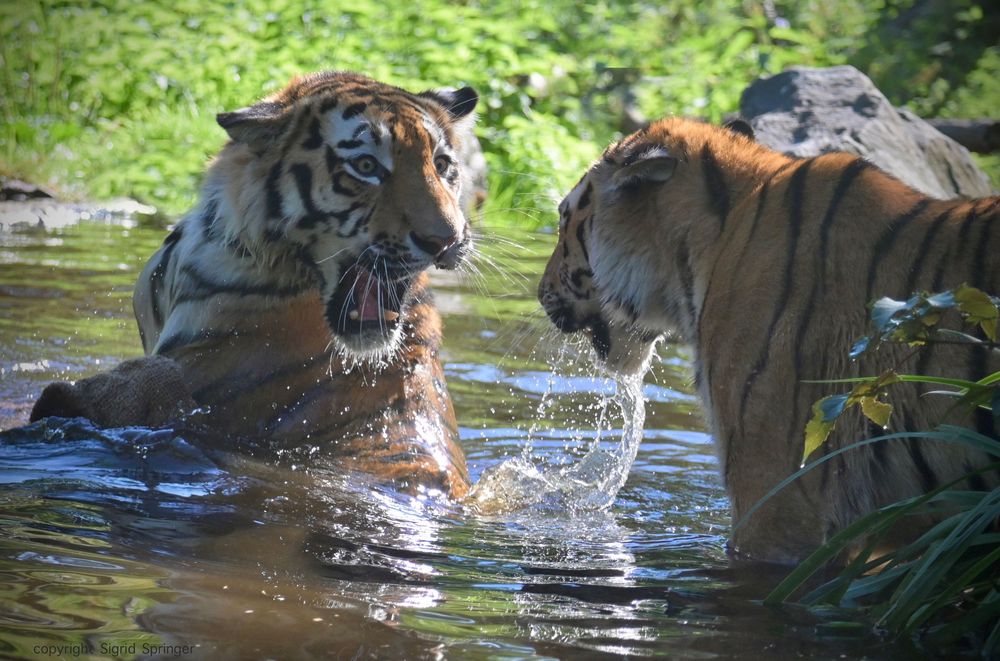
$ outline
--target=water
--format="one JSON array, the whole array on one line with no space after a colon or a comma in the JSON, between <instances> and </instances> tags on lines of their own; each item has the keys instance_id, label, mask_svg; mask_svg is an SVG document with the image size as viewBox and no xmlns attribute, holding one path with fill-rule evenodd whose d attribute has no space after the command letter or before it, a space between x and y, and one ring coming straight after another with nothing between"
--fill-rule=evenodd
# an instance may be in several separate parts
<instances>
[{"instance_id":1,"label":"water","mask_svg":"<svg viewBox=\"0 0 1000 661\"><path fill-rule=\"evenodd\" d=\"M437 300L446 320L444 360L473 479L485 478L474 499L463 505L393 492L316 459L262 457L220 449L168 431L94 429L84 422L45 422L0 436L0 656L33 657L85 652L126 658L146 654L192 658L288 658L307 655L338 658L550 658L636 654L676 658L898 656L911 651L885 642L838 614L764 608L758 600L781 575L760 567L731 567L723 551L729 513L714 454L689 383L689 355L684 348L667 344L646 383L620 384L594 375L586 346L564 343L539 313L532 290L554 240L549 235L516 233L517 255L485 245L487 253L502 266L475 280L436 273ZM141 352L130 310L131 287L139 268L165 235L162 226L128 218L0 233L0 429L25 421L33 397L52 379L79 379Z\"/></svg>"},{"instance_id":2,"label":"water","mask_svg":"<svg viewBox=\"0 0 1000 661\"><path fill-rule=\"evenodd\" d=\"M613 397L602 396L598 415L587 452L579 459L561 467L551 468L540 467L532 454L534 445L531 433L520 455L485 470L463 504L477 514L497 514L549 508L580 513L589 510L604 510L611 506L627 478L641 442L645 412L641 379L634 377L620 379ZM602 435L610 426L606 416L611 402L615 404L622 420L620 440L610 448L602 447ZM538 407L539 418L547 412L555 400L551 391L558 374L553 371L548 380L549 386ZM552 369L559 370L562 361L557 360Z\"/></svg>"}]
</instances>

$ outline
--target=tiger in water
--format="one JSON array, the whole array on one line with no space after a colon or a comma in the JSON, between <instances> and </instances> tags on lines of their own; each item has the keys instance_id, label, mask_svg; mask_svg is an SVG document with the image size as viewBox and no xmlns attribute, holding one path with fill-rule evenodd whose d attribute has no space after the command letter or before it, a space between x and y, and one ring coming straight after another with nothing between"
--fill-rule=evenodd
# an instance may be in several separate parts
<instances>
[{"instance_id":1,"label":"tiger in water","mask_svg":"<svg viewBox=\"0 0 1000 661\"><path fill-rule=\"evenodd\" d=\"M459 151L471 134L478 95L469 87L416 94L349 72L323 72L300 77L256 104L216 117L231 138L208 168L199 203L166 238L137 281L133 303L145 353L174 359L210 427L232 435L266 438L275 443L312 444L348 468L364 471L408 488L438 488L456 497L466 493L469 479L440 359L441 321L428 288L428 268L456 269L472 252L472 237L463 204L472 195Z\"/></svg>"},{"instance_id":2,"label":"tiger in water","mask_svg":"<svg viewBox=\"0 0 1000 661\"><path fill-rule=\"evenodd\" d=\"M1000 293L1000 198L943 201L927 198L858 157L836 152L809 159L792 159L758 144L745 121L721 128L679 118L663 119L609 147L559 206L559 239L539 286L539 299L554 324L564 331L587 333L598 356L613 372L640 373L647 369L655 342L667 332L675 332L695 350L695 379L713 432L735 523L778 483L800 468L805 427L814 401L829 393L829 386L809 381L876 375L888 369L977 380L1000 368L997 352L965 346L935 346L908 360L909 348L892 344L852 362L846 349L868 331L866 303L883 295L904 299L915 290L940 291L966 283L992 293ZM840 455L781 490L732 532L731 547L739 556L786 563L797 562L856 518L890 502L929 491L990 463L986 455L962 445L922 440L876 443ZM949 397L922 397L919 387L902 383L893 391L893 430L924 431L946 420L997 437L997 422L985 408L956 419ZM841 419L826 446L830 451L880 433L859 414ZM962 480L971 489L990 489L999 482L996 469ZM926 523L909 521L907 533L919 532Z\"/></svg>"}]
</instances>

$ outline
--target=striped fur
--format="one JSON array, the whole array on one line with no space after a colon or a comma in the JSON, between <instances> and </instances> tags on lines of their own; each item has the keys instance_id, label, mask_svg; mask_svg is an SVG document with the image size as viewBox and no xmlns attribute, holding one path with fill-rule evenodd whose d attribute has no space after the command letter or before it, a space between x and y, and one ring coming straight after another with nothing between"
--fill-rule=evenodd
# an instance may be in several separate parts
<instances>
[{"instance_id":1,"label":"striped fur","mask_svg":"<svg viewBox=\"0 0 1000 661\"><path fill-rule=\"evenodd\" d=\"M264 437L276 445L314 444L350 466L411 487L437 487L459 497L468 488L468 476L440 360L441 322L426 285L428 267L455 268L472 248L468 224L461 206L463 172L458 153L462 134L470 130L477 95L469 88L413 94L352 73L327 72L294 79L287 87L255 105L217 117L232 138L209 168L199 204L175 228L147 265L136 286L133 304L146 353L171 357L180 363L197 402L211 412L205 418L212 427L237 436Z\"/></svg>"},{"instance_id":2,"label":"striped fur","mask_svg":"<svg viewBox=\"0 0 1000 661\"><path fill-rule=\"evenodd\" d=\"M737 132L681 119L666 119L609 147L560 206L560 238L539 288L539 298L554 323L567 332L585 331L611 370L644 372L657 338L672 330L695 348L695 377L715 438L735 522L772 487L799 467L805 426L813 402L837 388L805 381L877 374L888 368L975 379L1000 368L994 355L952 346L938 346L913 358L906 347L887 347L854 363L846 355L851 342L868 332L866 303L882 295L903 298L916 289L939 291L965 283L1000 293L1000 198L956 201L931 200L856 157L838 153L797 161L769 150ZM730 544L740 556L793 563L859 516L889 502L927 491L987 462L986 458L947 444L895 441L844 454L781 492L734 533ZM998 433L989 414L962 419L946 397L921 397L917 387L898 386L893 394L892 430L927 430L944 421L970 425L992 436ZM840 422L827 447L833 449L876 433L857 415ZM969 481L971 488L990 487L1000 479L995 471ZM910 533L922 526L908 521Z\"/></svg>"}]
</instances>

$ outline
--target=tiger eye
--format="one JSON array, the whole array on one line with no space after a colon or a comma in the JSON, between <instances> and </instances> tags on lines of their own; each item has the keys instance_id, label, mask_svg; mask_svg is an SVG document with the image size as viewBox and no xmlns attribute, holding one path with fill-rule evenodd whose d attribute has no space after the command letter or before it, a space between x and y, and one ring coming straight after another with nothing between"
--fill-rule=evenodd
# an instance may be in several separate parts
<instances>
[{"instance_id":1,"label":"tiger eye","mask_svg":"<svg viewBox=\"0 0 1000 661\"><path fill-rule=\"evenodd\" d=\"M439 175L445 175L451 167L452 161L447 155L440 155L434 158L434 162L435 168Z\"/></svg>"},{"instance_id":2,"label":"tiger eye","mask_svg":"<svg viewBox=\"0 0 1000 661\"><path fill-rule=\"evenodd\" d=\"M378 168L378 163L372 156L364 155L351 160L351 163L355 170L360 174L365 176L374 174Z\"/></svg>"}]
</instances>

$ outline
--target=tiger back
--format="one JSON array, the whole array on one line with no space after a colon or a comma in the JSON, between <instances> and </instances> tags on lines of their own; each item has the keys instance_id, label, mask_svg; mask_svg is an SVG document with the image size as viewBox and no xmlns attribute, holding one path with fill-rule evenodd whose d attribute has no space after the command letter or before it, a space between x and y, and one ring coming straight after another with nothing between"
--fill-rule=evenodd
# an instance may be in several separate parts
<instances>
[{"instance_id":1,"label":"tiger back","mask_svg":"<svg viewBox=\"0 0 1000 661\"><path fill-rule=\"evenodd\" d=\"M176 227L148 263L136 285L133 302L145 352L177 360L202 412L198 418L220 433L267 440L274 445L313 445L346 467L365 471L406 488L439 488L457 497L466 491L469 479L440 359L441 321L428 288L428 268L457 268L472 250L470 230L461 205L463 166L458 155L463 134L470 132L477 95L469 88L413 94L350 72L328 72L302 77L255 105L217 117L232 138L209 167L199 204Z\"/></svg>"}]
</instances>

